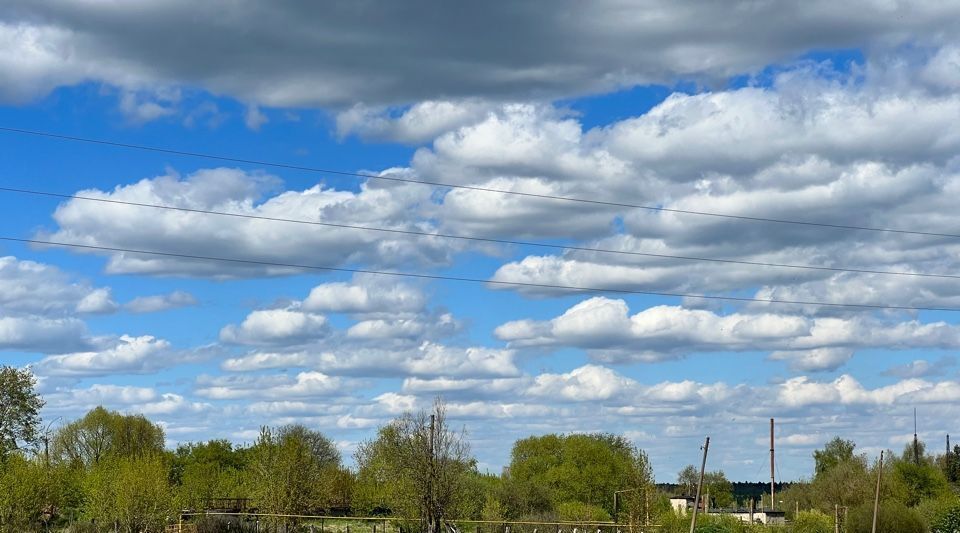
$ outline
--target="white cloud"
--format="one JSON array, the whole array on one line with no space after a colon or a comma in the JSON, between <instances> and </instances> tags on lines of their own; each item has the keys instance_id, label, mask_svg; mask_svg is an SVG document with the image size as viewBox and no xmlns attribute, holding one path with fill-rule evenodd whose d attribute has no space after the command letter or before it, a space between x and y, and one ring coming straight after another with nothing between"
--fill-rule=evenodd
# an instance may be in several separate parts
<instances>
[{"instance_id":1,"label":"white cloud","mask_svg":"<svg viewBox=\"0 0 960 533\"><path fill-rule=\"evenodd\" d=\"M313 398L333 395L343 392L344 380L319 372L300 372L292 379L287 376L252 377L238 376L202 377L198 380L196 394L210 399L225 400L252 398Z\"/></svg>"},{"instance_id":2,"label":"white cloud","mask_svg":"<svg viewBox=\"0 0 960 533\"><path fill-rule=\"evenodd\" d=\"M269 118L262 112L258 106L249 106L246 111L244 117L244 122L247 128L254 131L259 131L260 127L269 122Z\"/></svg>"},{"instance_id":3,"label":"white cloud","mask_svg":"<svg viewBox=\"0 0 960 533\"><path fill-rule=\"evenodd\" d=\"M189 293L178 290L167 294L137 297L123 305L124 309L133 313L147 313L158 312L176 308L196 305L198 301Z\"/></svg>"},{"instance_id":4,"label":"white cloud","mask_svg":"<svg viewBox=\"0 0 960 533\"><path fill-rule=\"evenodd\" d=\"M312 313L306 313L291 309L253 310L240 325L229 325L220 330L220 340L227 343L253 345L272 345L276 344L289 345L300 344L326 336L329 332L326 316Z\"/></svg>"},{"instance_id":5,"label":"white cloud","mask_svg":"<svg viewBox=\"0 0 960 533\"><path fill-rule=\"evenodd\" d=\"M356 276L352 282L335 282L318 285L311 290L308 296L302 303L302 310L317 312L333 312L355 314L366 314L389 313L394 314L417 313L423 310L426 304L425 295L415 287L374 276Z\"/></svg>"},{"instance_id":6,"label":"white cloud","mask_svg":"<svg viewBox=\"0 0 960 533\"><path fill-rule=\"evenodd\" d=\"M0 350L14 350L31 352L60 353L72 350L87 348L89 344L86 327L82 321L74 318L48 318L36 316L0 316Z\"/></svg>"},{"instance_id":7,"label":"white cloud","mask_svg":"<svg viewBox=\"0 0 960 533\"><path fill-rule=\"evenodd\" d=\"M389 236L376 232L312 227L282 222L231 217L74 200L61 204L52 215L60 228L45 237L64 242L293 264L331 267L358 262L386 265L410 263L423 265L444 264L459 244L437 239ZM318 185L302 191L290 191L263 198L280 183L272 176L225 168L199 170L184 178L171 174L118 187L112 191L86 190L77 194L90 197L227 212L246 215L373 226L407 230L430 230L430 224L417 218L412 206L429 199L430 189L416 186L363 186L358 193L328 189ZM107 268L109 273L184 275L224 278L243 276L283 275L301 272L299 268L207 261L112 252ZM325 251L319 258L315 250Z\"/></svg>"},{"instance_id":8,"label":"white cloud","mask_svg":"<svg viewBox=\"0 0 960 533\"><path fill-rule=\"evenodd\" d=\"M388 108L380 108L357 104L348 109L337 114L336 119L337 132L339 136L357 135L366 139L395 141L412 144L431 140L441 134L477 121L494 108L492 103L478 100L452 101L428 101L417 102L397 115Z\"/></svg>"},{"instance_id":9,"label":"white cloud","mask_svg":"<svg viewBox=\"0 0 960 533\"><path fill-rule=\"evenodd\" d=\"M117 310L119 306L112 298L110 289L104 288L100 288L92 291L81 299L77 304L76 308L76 312L93 314L100 313L111 313Z\"/></svg>"},{"instance_id":10,"label":"white cloud","mask_svg":"<svg viewBox=\"0 0 960 533\"><path fill-rule=\"evenodd\" d=\"M949 370L956 365L956 358L951 356L945 356L933 362L923 359L914 360L906 364L893 366L884 371L884 375L893 376L903 378L912 378L933 377L945 375Z\"/></svg>"},{"instance_id":11,"label":"white cloud","mask_svg":"<svg viewBox=\"0 0 960 533\"><path fill-rule=\"evenodd\" d=\"M169 367L184 360L183 354L172 353L171 345L168 341L150 336L135 337L123 335L105 347L96 351L80 352L46 357L37 364L37 373L47 376L97 376L119 374L132 374L152 372L160 368Z\"/></svg>"},{"instance_id":12,"label":"white cloud","mask_svg":"<svg viewBox=\"0 0 960 533\"><path fill-rule=\"evenodd\" d=\"M495 330L496 337L510 342L512 347L578 347L588 350L596 359L614 361L652 361L679 356L696 351L775 351L772 359L789 359L795 371L832 370L842 365L856 348L912 349L919 348L951 349L960 346L960 328L944 322L924 323L915 320L899 322L872 318L863 315L846 318L763 313L755 314L732 313L721 315L709 310L687 309L675 306L657 306L645 309L631 316L624 300L595 297L580 302L557 317L547 321L522 320L505 323Z\"/></svg>"},{"instance_id":13,"label":"white cloud","mask_svg":"<svg viewBox=\"0 0 960 533\"><path fill-rule=\"evenodd\" d=\"M76 279L52 265L6 256L0 258L0 309L7 313L32 314L48 316L70 314L75 312L86 313L99 313L112 311L116 304L112 301L109 288L96 288Z\"/></svg>"}]
</instances>

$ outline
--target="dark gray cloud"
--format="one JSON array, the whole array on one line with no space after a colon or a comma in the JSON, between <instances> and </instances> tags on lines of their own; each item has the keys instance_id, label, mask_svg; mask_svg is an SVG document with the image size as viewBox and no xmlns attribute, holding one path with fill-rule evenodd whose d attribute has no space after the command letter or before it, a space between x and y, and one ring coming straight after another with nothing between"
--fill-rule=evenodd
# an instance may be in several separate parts
<instances>
[{"instance_id":1,"label":"dark gray cloud","mask_svg":"<svg viewBox=\"0 0 960 533\"><path fill-rule=\"evenodd\" d=\"M960 10L960 5L941 2L821 1L793 3L743 1L718 3L607 0L587 3L572 0L481 3L454 3L430 0L397 3L348 0L332 2L239 0L235 1L140 0L133 2L90 2L75 0L8 0L0 13L0 64L8 74L0 86L0 97L10 100L29 99L61 85L93 81L139 90L182 85L198 87L253 103L274 106L343 106L361 102L372 104L410 103L428 99L478 96L490 98L547 97L602 91L638 83L670 82L680 77L712 81L751 70L816 49L898 44L921 34L932 39L951 30Z\"/></svg>"}]
</instances>

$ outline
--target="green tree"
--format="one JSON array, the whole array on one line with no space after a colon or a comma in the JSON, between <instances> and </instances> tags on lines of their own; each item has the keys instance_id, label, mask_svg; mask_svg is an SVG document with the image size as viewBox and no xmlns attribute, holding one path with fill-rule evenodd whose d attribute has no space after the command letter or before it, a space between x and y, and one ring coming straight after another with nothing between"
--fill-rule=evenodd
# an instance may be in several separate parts
<instances>
[{"instance_id":1,"label":"green tree","mask_svg":"<svg viewBox=\"0 0 960 533\"><path fill-rule=\"evenodd\" d=\"M85 516L103 527L115 526L125 532L161 532L167 522L175 518L172 490L169 481L169 465L163 456L157 454L136 456L113 456L103 459L92 467L86 479L85 490L86 497Z\"/></svg>"},{"instance_id":2,"label":"green tree","mask_svg":"<svg viewBox=\"0 0 960 533\"><path fill-rule=\"evenodd\" d=\"M93 466L108 457L140 457L162 453L164 449L164 433L161 427L152 423L142 415L124 415L98 406L79 419L64 426L54 435L52 455L59 460L80 465Z\"/></svg>"},{"instance_id":3,"label":"green tree","mask_svg":"<svg viewBox=\"0 0 960 533\"><path fill-rule=\"evenodd\" d=\"M734 502L732 483L726 478L725 473L722 471L714 471L705 473L704 480L704 492L709 495L712 507L723 508L730 507Z\"/></svg>"},{"instance_id":4,"label":"green tree","mask_svg":"<svg viewBox=\"0 0 960 533\"><path fill-rule=\"evenodd\" d=\"M419 516L428 533L439 533L446 518L459 515L465 504L466 488L476 471L475 461L470 455L464 432L453 431L448 425L444 403L438 399L430 412L406 413L379 430L376 439L361 444L356 454L358 469L358 491L367 502L372 494L397 515L408 516Z\"/></svg>"},{"instance_id":5,"label":"green tree","mask_svg":"<svg viewBox=\"0 0 960 533\"><path fill-rule=\"evenodd\" d=\"M339 467L339 454L331 441L319 432L297 425L289 425L277 429L263 428L257 441L251 449L250 467L251 471L250 490L257 506L264 512L283 514L314 514L328 506L331 498L331 481Z\"/></svg>"},{"instance_id":6,"label":"green tree","mask_svg":"<svg viewBox=\"0 0 960 533\"><path fill-rule=\"evenodd\" d=\"M827 471L840 464L854 459L854 450L856 446L854 442L849 440L845 440L837 436L827 443L822 450L817 450L814 452L815 468L815 476L818 476Z\"/></svg>"},{"instance_id":7,"label":"green tree","mask_svg":"<svg viewBox=\"0 0 960 533\"><path fill-rule=\"evenodd\" d=\"M917 511L906 506L899 502L892 500L886 500L880 504L877 520L877 533L925 533L927 529L922 517ZM871 533L873 518L873 503L869 502L850 509L847 529L848 533Z\"/></svg>"},{"instance_id":8,"label":"green tree","mask_svg":"<svg viewBox=\"0 0 960 533\"><path fill-rule=\"evenodd\" d=\"M623 437L610 434L575 434L571 435L548 435L518 440L513 447L509 472L510 478L529 499L524 504L524 513L534 513L557 509L560 503L577 502L601 507L609 514L613 514L614 492L637 487L637 450Z\"/></svg>"},{"instance_id":9,"label":"green tree","mask_svg":"<svg viewBox=\"0 0 960 533\"><path fill-rule=\"evenodd\" d=\"M893 472L892 487L898 494L900 501L908 506L915 506L925 499L934 499L949 494L950 490L948 481L940 469L927 462L916 464L912 458L908 459L902 459L893 461Z\"/></svg>"},{"instance_id":10,"label":"green tree","mask_svg":"<svg viewBox=\"0 0 960 533\"><path fill-rule=\"evenodd\" d=\"M694 496L696 493L699 482L699 470L693 465L686 465L678 474L677 482L683 495Z\"/></svg>"},{"instance_id":11,"label":"green tree","mask_svg":"<svg viewBox=\"0 0 960 533\"><path fill-rule=\"evenodd\" d=\"M177 507L193 509L200 508L207 499L222 497L240 497L245 495L245 484L248 449L235 449L231 443L225 440L212 440L205 443L191 443L178 446L173 458L171 470L171 479L175 485Z\"/></svg>"},{"instance_id":12,"label":"green tree","mask_svg":"<svg viewBox=\"0 0 960 533\"><path fill-rule=\"evenodd\" d=\"M19 369L9 366L0 366L0 460L13 451L22 446L34 446L38 441L38 432L40 421L39 411L44 406L44 400L35 392L36 379L29 369Z\"/></svg>"}]
</instances>

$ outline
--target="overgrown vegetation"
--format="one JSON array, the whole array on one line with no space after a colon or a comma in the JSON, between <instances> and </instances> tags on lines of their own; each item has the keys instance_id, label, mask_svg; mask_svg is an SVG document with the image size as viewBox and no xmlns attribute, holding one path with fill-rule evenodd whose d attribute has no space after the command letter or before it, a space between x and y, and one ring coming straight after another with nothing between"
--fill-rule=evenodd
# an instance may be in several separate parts
<instances>
[{"instance_id":1,"label":"overgrown vegetation","mask_svg":"<svg viewBox=\"0 0 960 533\"><path fill-rule=\"evenodd\" d=\"M479 472L463 428L450 427L443 403L438 400L431 410L404 414L378 430L374 438L358 446L352 470L347 468L335 444L320 431L300 425L264 427L254 444L241 448L223 440L184 444L173 450L164 449L164 429L141 415L118 413L99 407L59 428L49 441L49 454L43 448L38 411L43 402L34 391L35 379L26 371L1 369L0 397L4 402L0 426L0 530L4 532L43 531L92 531L160 532L185 510L241 505L243 511L289 515L383 516L383 522L354 523L353 533L373 533L375 527L439 533L450 520L484 520L484 533L503 532L508 521L565 521L586 524L616 520L621 531L639 531L644 524L658 524L662 533L688 532L690 518L671 509L667 494L657 489L648 456L622 436L610 434L535 435L513 443L510 465L500 474ZM786 510L787 526L749 525L722 511L700 516L697 532L755 532L830 533L839 517L841 532L871 531L875 486L879 465L857 451L855 443L838 437L814 453L815 468L810 479L796 482L777 495ZM960 499L957 494L960 446L940 456L929 455L921 444L908 446L883 464L877 531L952 533L960 532ZM277 515L254 522L241 519L192 519L199 531L307 531L318 522ZM712 511L742 505L722 470L705 474L705 489ZM678 492L694 493L699 473L695 467L685 467L676 478ZM325 531L345 531L351 522L329 520ZM463 532L478 527L461 522Z\"/></svg>"}]
</instances>

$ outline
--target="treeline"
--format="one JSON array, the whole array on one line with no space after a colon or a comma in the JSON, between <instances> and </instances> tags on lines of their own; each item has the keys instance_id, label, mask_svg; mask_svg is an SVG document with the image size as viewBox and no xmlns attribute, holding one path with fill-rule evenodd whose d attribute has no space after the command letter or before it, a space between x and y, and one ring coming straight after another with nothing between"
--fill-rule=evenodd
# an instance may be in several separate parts
<instances>
[{"instance_id":1,"label":"treeline","mask_svg":"<svg viewBox=\"0 0 960 533\"><path fill-rule=\"evenodd\" d=\"M464 431L450 426L441 400L429 410L404 414L379 429L374 437L359 446L349 469L334 443L320 431L297 424L265 428L250 446L236 446L224 439L185 444L166 450L164 429L141 415L119 413L99 407L48 435L42 434L39 416L42 401L33 391L34 379L25 371L0 367L0 525L0 531L93 531L160 532L187 510L203 511L214 498L244 498L246 511L283 515L330 515L383 516L413 532L440 533L451 520L483 520L492 525L516 521L616 522L620 531L639 531L644 524L658 524L660 533L688 532L690 517L673 512L668 496L694 493L700 473L692 466L679 471L676 485L657 488L648 456L624 437L611 434L536 435L513 442L509 466L496 475L479 471ZM777 493L778 506L786 511L789 524L778 531L817 533L870 531L874 491L881 466L856 450L855 443L836 438L814 454L815 470L810 479L797 482ZM960 446L938 457L926 453L922 443L899 454L888 453L882 468L879 532L960 532ZM705 472L704 494L709 494L709 507L715 511L745 505L754 492L729 481L722 471ZM737 532L778 530L743 523L721 511L700 517L698 531ZM306 531L306 522L290 516L262 519L261 530Z\"/></svg>"}]
</instances>

